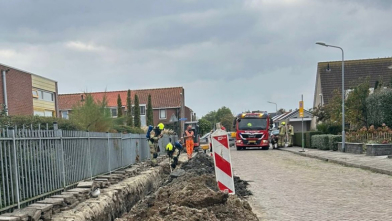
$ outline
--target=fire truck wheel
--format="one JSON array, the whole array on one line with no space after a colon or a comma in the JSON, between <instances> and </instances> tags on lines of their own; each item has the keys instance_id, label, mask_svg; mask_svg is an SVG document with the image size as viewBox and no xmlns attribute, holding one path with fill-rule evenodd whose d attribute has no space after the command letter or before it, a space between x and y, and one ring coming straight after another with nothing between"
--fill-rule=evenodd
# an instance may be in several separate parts
<instances>
[{"instance_id":1,"label":"fire truck wheel","mask_svg":"<svg viewBox=\"0 0 392 221\"><path fill-rule=\"evenodd\" d=\"M245 149L242 147L236 147L237 149L237 151Z\"/></svg>"},{"instance_id":2,"label":"fire truck wheel","mask_svg":"<svg viewBox=\"0 0 392 221\"><path fill-rule=\"evenodd\" d=\"M265 147L262 147L262 150L269 150L269 146Z\"/></svg>"}]
</instances>

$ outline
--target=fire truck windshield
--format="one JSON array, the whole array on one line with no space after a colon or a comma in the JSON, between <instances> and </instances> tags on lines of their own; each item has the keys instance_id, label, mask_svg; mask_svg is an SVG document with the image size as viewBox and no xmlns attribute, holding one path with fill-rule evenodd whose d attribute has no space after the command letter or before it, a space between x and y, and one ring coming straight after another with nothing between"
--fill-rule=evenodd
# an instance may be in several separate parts
<instances>
[{"instance_id":1,"label":"fire truck windshield","mask_svg":"<svg viewBox=\"0 0 392 221\"><path fill-rule=\"evenodd\" d=\"M241 130L266 130L267 128L267 119L255 118L242 118L238 123L238 129Z\"/></svg>"}]
</instances>

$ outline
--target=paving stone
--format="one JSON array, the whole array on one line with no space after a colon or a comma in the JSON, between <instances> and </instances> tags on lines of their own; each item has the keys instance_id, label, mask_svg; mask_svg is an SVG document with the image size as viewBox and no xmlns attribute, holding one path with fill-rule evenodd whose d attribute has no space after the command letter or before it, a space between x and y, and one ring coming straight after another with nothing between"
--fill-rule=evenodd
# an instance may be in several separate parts
<instances>
[{"instance_id":1,"label":"paving stone","mask_svg":"<svg viewBox=\"0 0 392 221\"><path fill-rule=\"evenodd\" d=\"M77 186L77 188L92 188L94 184L94 183L93 181L90 181L86 182L79 182Z\"/></svg>"},{"instance_id":2,"label":"paving stone","mask_svg":"<svg viewBox=\"0 0 392 221\"><path fill-rule=\"evenodd\" d=\"M46 199L39 201L36 203L46 204L61 205L64 203L64 199L62 198L46 198Z\"/></svg>"},{"instance_id":3,"label":"paving stone","mask_svg":"<svg viewBox=\"0 0 392 221\"><path fill-rule=\"evenodd\" d=\"M2 215L0 215L0 221L21 221L21 218L17 217Z\"/></svg>"}]
</instances>

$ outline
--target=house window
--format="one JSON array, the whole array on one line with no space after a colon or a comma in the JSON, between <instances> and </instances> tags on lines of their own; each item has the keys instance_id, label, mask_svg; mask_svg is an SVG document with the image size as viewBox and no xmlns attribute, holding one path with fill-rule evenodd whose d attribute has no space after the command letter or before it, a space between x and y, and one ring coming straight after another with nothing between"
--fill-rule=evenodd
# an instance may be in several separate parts
<instances>
[{"instance_id":1,"label":"house window","mask_svg":"<svg viewBox=\"0 0 392 221\"><path fill-rule=\"evenodd\" d=\"M54 115L54 112L50 110L38 111L35 110L34 113L35 116L51 117L55 116Z\"/></svg>"},{"instance_id":2,"label":"house window","mask_svg":"<svg viewBox=\"0 0 392 221\"><path fill-rule=\"evenodd\" d=\"M113 117L117 117L117 109L111 109L112 118Z\"/></svg>"},{"instance_id":3,"label":"house window","mask_svg":"<svg viewBox=\"0 0 392 221\"><path fill-rule=\"evenodd\" d=\"M166 119L166 109L160 109L159 112L159 119Z\"/></svg>"},{"instance_id":4,"label":"house window","mask_svg":"<svg viewBox=\"0 0 392 221\"><path fill-rule=\"evenodd\" d=\"M33 89L32 92L32 94L33 98L37 98L38 100L39 97L38 90Z\"/></svg>"},{"instance_id":5,"label":"house window","mask_svg":"<svg viewBox=\"0 0 392 221\"><path fill-rule=\"evenodd\" d=\"M140 106L140 115L146 115L146 106Z\"/></svg>"},{"instance_id":6,"label":"house window","mask_svg":"<svg viewBox=\"0 0 392 221\"><path fill-rule=\"evenodd\" d=\"M52 92L45 91L34 89L33 88L32 93L33 98L38 98L36 99L52 102L54 102L54 93Z\"/></svg>"},{"instance_id":7,"label":"house window","mask_svg":"<svg viewBox=\"0 0 392 221\"><path fill-rule=\"evenodd\" d=\"M69 119L68 112L69 111L62 111L62 118L65 119Z\"/></svg>"}]
</instances>

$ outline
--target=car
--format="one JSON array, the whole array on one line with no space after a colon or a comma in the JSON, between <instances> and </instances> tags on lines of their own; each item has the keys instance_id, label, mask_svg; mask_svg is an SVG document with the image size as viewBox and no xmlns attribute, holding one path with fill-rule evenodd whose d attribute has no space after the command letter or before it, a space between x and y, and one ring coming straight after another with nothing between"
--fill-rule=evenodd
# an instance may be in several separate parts
<instances>
[{"instance_id":1,"label":"car","mask_svg":"<svg viewBox=\"0 0 392 221\"><path fill-rule=\"evenodd\" d=\"M205 143L203 144L208 143L208 140L210 136L211 132L209 132L205 134L200 138L200 143Z\"/></svg>"}]
</instances>

